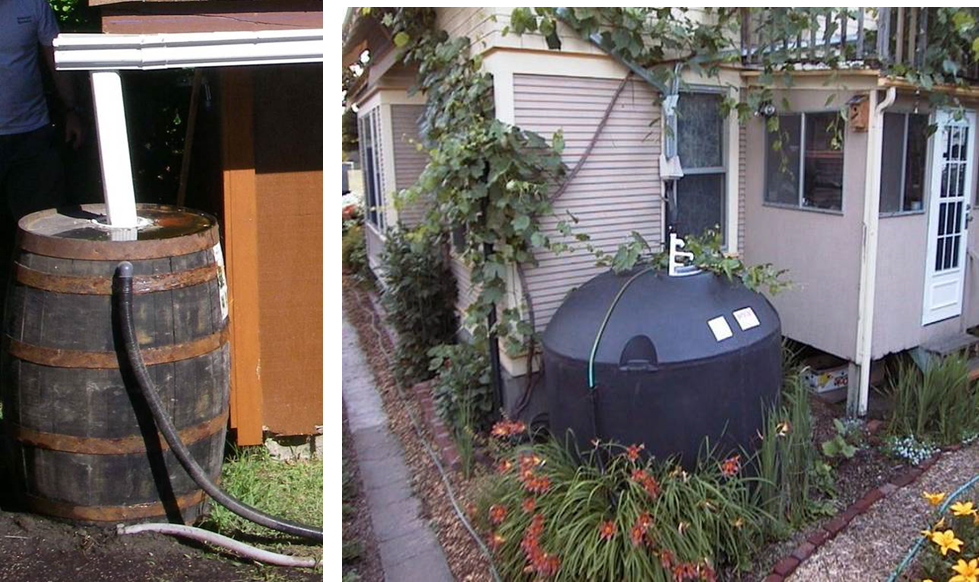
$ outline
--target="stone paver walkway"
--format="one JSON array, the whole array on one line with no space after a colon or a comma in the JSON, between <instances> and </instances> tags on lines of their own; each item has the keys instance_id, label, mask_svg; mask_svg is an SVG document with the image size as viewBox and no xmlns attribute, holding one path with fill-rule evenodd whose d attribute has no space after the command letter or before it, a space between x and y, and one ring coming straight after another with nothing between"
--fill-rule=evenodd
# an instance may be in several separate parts
<instances>
[{"instance_id":1,"label":"stone paver walkway","mask_svg":"<svg viewBox=\"0 0 979 582\"><path fill-rule=\"evenodd\" d=\"M904 557L932 516L933 509L922 496L922 490L950 492L979 472L979 445L972 445L955 452L946 453L914 482L894 492L875 504L865 513L854 518L852 522L833 539L822 546L798 568L788 580L792 582L840 582L845 580L884 581ZM971 495L965 494L962 499L972 499Z\"/></svg>"},{"instance_id":2,"label":"stone paver walkway","mask_svg":"<svg viewBox=\"0 0 979 582\"><path fill-rule=\"evenodd\" d=\"M453 580L444 555L435 535L418 513L420 506L418 501L412 494L409 483L409 471L404 462L401 447L396 436L388 429L387 419L380 396L374 385L374 379L358 341L357 333L344 315L342 337L342 395L376 539L386 582L440 582Z\"/></svg>"}]
</instances>

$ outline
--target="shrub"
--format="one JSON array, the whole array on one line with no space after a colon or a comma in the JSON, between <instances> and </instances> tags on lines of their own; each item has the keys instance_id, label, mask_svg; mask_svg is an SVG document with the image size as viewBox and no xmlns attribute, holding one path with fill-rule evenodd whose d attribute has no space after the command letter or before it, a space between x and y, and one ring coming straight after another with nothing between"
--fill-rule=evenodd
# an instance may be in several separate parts
<instances>
[{"instance_id":1,"label":"shrub","mask_svg":"<svg viewBox=\"0 0 979 582\"><path fill-rule=\"evenodd\" d=\"M912 465L918 465L939 451L937 448L925 442L918 441L913 435L901 437L890 435L885 440L883 452L891 456L902 460Z\"/></svg>"},{"instance_id":2,"label":"shrub","mask_svg":"<svg viewBox=\"0 0 979 582\"><path fill-rule=\"evenodd\" d=\"M395 372L401 382L408 384L430 377L428 351L433 347L453 341L458 326L455 307L457 294L457 287L443 246L438 239L430 237L412 238L404 231L395 229L389 232L381 258L386 286L383 299L388 315L388 320L397 332L398 342L397 349L398 367Z\"/></svg>"},{"instance_id":3,"label":"shrub","mask_svg":"<svg viewBox=\"0 0 979 582\"><path fill-rule=\"evenodd\" d=\"M782 402L773 408L767 416L761 442L753 460L759 479L755 492L755 503L776 518L774 525L779 528L784 525L783 519L795 527L816 516L833 512L829 497L833 494L832 469L822 461L813 441L813 430L808 391L797 370L791 367L796 373L786 376L781 396Z\"/></svg>"},{"instance_id":4,"label":"shrub","mask_svg":"<svg viewBox=\"0 0 979 582\"><path fill-rule=\"evenodd\" d=\"M345 271L354 275L361 275L365 273L367 265L367 257L366 244L363 227L362 225L355 225L350 227L344 232L342 240L342 264Z\"/></svg>"},{"instance_id":5,"label":"shrub","mask_svg":"<svg viewBox=\"0 0 979 582\"><path fill-rule=\"evenodd\" d=\"M921 440L931 440L941 445L955 443L974 435L979 428L979 395L974 384L969 381L969 369L966 356L962 354L953 354L940 359L936 359L922 372L909 362L902 362L890 391L895 404L888 430L895 435L912 435Z\"/></svg>"},{"instance_id":6,"label":"shrub","mask_svg":"<svg viewBox=\"0 0 979 582\"><path fill-rule=\"evenodd\" d=\"M722 564L747 569L750 557L769 518L750 501L749 480L742 475L738 456L722 462L706 461L696 472L688 473L672 462L654 463L639 454L640 447L603 444L581 455L580 462L552 439L542 444L519 446L503 457L497 473L487 478L476 504L476 522L486 531L498 565L505 580L638 580L661 581L691 579L715 580L715 569Z\"/></svg>"},{"instance_id":7,"label":"shrub","mask_svg":"<svg viewBox=\"0 0 979 582\"><path fill-rule=\"evenodd\" d=\"M430 350L430 370L437 373L433 386L433 399L436 412L443 421L458 432L467 430L471 433L484 431L489 427L493 414L493 392L491 372L487 354L469 342L450 345L441 345ZM463 434L461 438L467 438L468 434Z\"/></svg>"}]
</instances>

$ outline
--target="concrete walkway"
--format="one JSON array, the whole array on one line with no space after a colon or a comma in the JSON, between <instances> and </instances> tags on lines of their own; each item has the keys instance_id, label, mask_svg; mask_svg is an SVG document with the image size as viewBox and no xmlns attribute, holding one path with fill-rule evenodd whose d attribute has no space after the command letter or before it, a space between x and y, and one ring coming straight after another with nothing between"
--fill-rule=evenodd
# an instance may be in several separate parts
<instances>
[{"instance_id":1,"label":"concrete walkway","mask_svg":"<svg viewBox=\"0 0 979 582\"><path fill-rule=\"evenodd\" d=\"M386 582L440 582L453 580L444 555L435 535L418 515L420 504L412 494L409 483L409 472L403 460L402 450L397 438L388 428L387 419L380 396L374 385L374 379L359 344L356 331L344 315L342 334L342 369L343 379L342 394L361 476L370 511L373 529L377 541Z\"/></svg>"}]
</instances>

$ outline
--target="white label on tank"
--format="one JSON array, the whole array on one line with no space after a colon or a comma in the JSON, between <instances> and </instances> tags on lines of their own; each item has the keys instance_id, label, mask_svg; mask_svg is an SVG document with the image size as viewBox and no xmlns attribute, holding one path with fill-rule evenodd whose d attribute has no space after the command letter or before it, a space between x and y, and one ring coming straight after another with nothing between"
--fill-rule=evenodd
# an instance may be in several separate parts
<instances>
[{"instance_id":1,"label":"white label on tank","mask_svg":"<svg viewBox=\"0 0 979 582\"><path fill-rule=\"evenodd\" d=\"M729 325L724 316L720 316L708 321L707 323L718 342L728 338L732 337L733 333Z\"/></svg>"},{"instance_id":2,"label":"white label on tank","mask_svg":"<svg viewBox=\"0 0 979 582\"><path fill-rule=\"evenodd\" d=\"M219 286L220 305L222 316L222 320L227 318L229 313L228 294L223 255L220 242L212 248L215 263L217 266L217 279Z\"/></svg>"},{"instance_id":3,"label":"white label on tank","mask_svg":"<svg viewBox=\"0 0 979 582\"><path fill-rule=\"evenodd\" d=\"M750 307L747 307L733 312L733 315L741 329L742 330L747 330L759 326L760 323L755 313Z\"/></svg>"}]
</instances>

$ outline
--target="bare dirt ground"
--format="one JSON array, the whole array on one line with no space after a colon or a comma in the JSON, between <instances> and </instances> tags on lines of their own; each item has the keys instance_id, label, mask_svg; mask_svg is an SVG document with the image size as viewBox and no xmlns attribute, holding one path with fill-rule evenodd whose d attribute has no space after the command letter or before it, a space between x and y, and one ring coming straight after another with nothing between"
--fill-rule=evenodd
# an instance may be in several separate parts
<instances>
[{"instance_id":1,"label":"bare dirt ground","mask_svg":"<svg viewBox=\"0 0 979 582\"><path fill-rule=\"evenodd\" d=\"M9 498L6 474L0 464L0 581L7 582L290 582L309 582L322 580L322 570L289 569L272 566L261 566L195 543L188 543L158 534L141 534L117 537L113 528L91 527L59 522L19 511Z\"/></svg>"}]
</instances>

